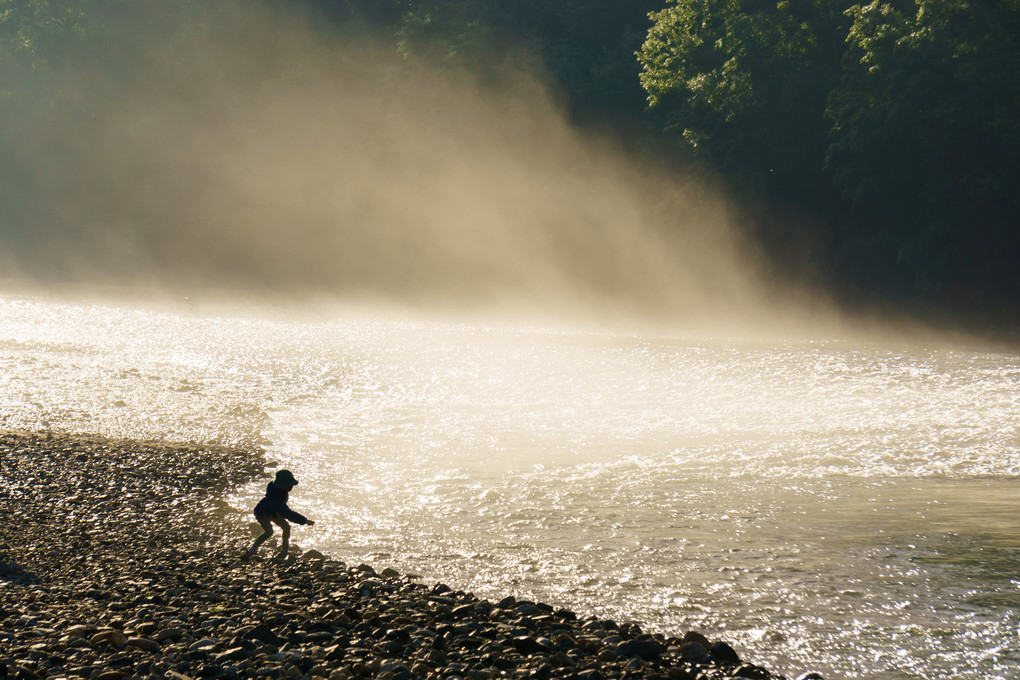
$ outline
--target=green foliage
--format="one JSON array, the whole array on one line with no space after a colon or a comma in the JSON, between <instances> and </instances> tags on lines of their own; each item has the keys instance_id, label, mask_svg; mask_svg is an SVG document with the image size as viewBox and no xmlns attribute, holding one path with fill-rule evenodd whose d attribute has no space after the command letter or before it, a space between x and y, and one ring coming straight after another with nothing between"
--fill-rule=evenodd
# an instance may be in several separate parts
<instances>
[{"instance_id":1,"label":"green foliage","mask_svg":"<svg viewBox=\"0 0 1020 680\"><path fill-rule=\"evenodd\" d=\"M637 78L638 66L632 57L643 37L647 24L647 13L659 5L659 0L521 0L511 3L499 0L410 0L396 30L398 50L404 55L429 58L452 67L484 74L509 65L544 71L571 111L578 118L640 118L644 96Z\"/></svg>"},{"instance_id":2,"label":"green foliage","mask_svg":"<svg viewBox=\"0 0 1020 680\"><path fill-rule=\"evenodd\" d=\"M637 57L643 67L640 77L652 109L664 116L666 128L680 134L700 160L740 180L745 188L757 189L780 201L811 203L827 191L820 171L826 143L826 128L822 115L829 90L838 79L839 51L833 48L832 38L843 20L833 3L822 0L783 0L775 3L758 0L670 0L670 6L651 15L653 24Z\"/></svg>"},{"instance_id":3,"label":"green foliage","mask_svg":"<svg viewBox=\"0 0 1020 680\"><path fill-rule=\"evenodd\" d=\"M996 296L1020 311L1020 277L1016 276L1020 204L1020 2L967 0L875 0L867 4L831 3L818 0L669 0L668 7L651 15L653 24L638 56L652 113L662 116L665 129L680 134L699 159L744 189L755 189L768 203L798 207L818 217L819 240L833 243L830 264L836 281L881 295L964 305L980 297Z\"/></svg>"},{"instance_id":4,"label":"green foliage","mask_svg":"<svg viewBox=\"0 0 1020 680\"><path fill-rule=\"evenodd\" d=\"M371 31L380 30L387 30L398 22L406 9L404 0L285 0L285 4L290 7L297 6L308 11L314 22L328 26L330 30L340 35L350 37L358 37Z\"/></svg>"},{"instance_id":5,"label":"green foliage","mask_svg":"<svg viewBox=\"0 0 1020 680\"><path fill-rule=\"evenodd\" d=\"M83 32L81 25L82 12L78 3L68 0L0 0L0 57L6 69L11 67L35 70L46 68L55 60L59 62L67 52L68 43L80 42Z\"/></svg>"},{"instance_id":6,"label":"green foliage","mask_svg":"<svg viewBox=\"0 0 1020 680\"><path fill-rule=\"evenodd\" d=\"M0 233L7 242L16 241L25 249L33 247L34 238L29 229L24 229L47 207L27 204L21 197L31 194L31 186L37 179L25 169L27 164L12 151L12 141L24 136L26 121L47 120L61 113L70 95L69 83L55 75L72 63L87 41L81 4L70 0L0 0L0 126Z\"/></svg>"},{"instance_id":7,"label":"green foliage","mask_svg":"<svg viewBox=\"0 0 1020 680\"><path fill-rule=\"evenodd\" d=\"M48 82L46 74L65 67L86 40L81 5L70 0L0 0L0 115L10 121L12 111L17 107L26 106L28 93L40 87L57 87L56 83ZM3 134L0 130L0 150L3 144ZM55 93L47 99L52 100Z\"/></svg>"},{"instance_id":8,"label":"green foliage","mask_svg":"<svg viewBox=\"0 0 1020 680\"><path fill-rule=\"evenodd\" d=\"M877 1L851 7L842 82L832 93L827 114L832 122L832 143L827 157L837 182L861 220L873 226L869 229L844 233L847 253L884 264L897 284L956 297L971 297L992 288L1016 297L1020 277L1016 277L1018 192L1020 182L1020 2L983 3L966 0L922 0L894 3Z\"/></svg>"}]
</instances>

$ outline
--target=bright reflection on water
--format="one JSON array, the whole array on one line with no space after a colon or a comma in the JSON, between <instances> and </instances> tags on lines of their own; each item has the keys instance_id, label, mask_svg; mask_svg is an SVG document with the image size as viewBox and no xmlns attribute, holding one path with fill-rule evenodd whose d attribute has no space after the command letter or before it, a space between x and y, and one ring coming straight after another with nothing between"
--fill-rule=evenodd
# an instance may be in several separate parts
<instances>
[{"instance_id":1,"label":"bright reflection on water","mask_svg":"<svg viewBox=\"0 0 1020 680\"><path fill-rule=\"evenodd\" d=\"M296 532L296 542L379 567L390 565L494 599L512 593L674 634L693 628L728 640L748 658L793 675L810 668L834 678L1015 678L1020 664L1020 445L1018 435L1020 356L965 348L812 342L768 343L430 322L336 314L328 321L290 318L278 312L160 311L0 299L0 428L43 428L189 440L260 443L302 480L291 504L322 522ZM262 489L252 487L234 500L249 508Z\"/></svg>"}]
</instances>

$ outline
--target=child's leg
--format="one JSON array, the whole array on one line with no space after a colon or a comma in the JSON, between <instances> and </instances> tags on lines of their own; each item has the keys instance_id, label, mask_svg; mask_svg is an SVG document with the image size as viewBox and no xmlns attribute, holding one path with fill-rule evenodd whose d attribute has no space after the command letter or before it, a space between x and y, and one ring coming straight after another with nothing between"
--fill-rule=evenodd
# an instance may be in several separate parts
<instances>
[{"instance_id":1,"label":"child's leg","mask_svg":"<svg viewBox=\"0 0 1020 680\"><path fill-rule=\"evenodd\" d=\"M275 515L270 519L282 528L282 537L281 556L286 558L289 548L290 526L286 519L279 515Z\"/></svg>"},{"instance_id":2,"label":"child's leg","mask_svg":"<svg viewBox=\"0 0 1020 680\"><path fill-rule=\"evenodd\" d=\"M263 533L255 539L255 541L248 551L250 553L254 553L262 543L272 536L273 532L272 524L269 518L256 518L263 531Z\"/></svg>"}]
</instances>

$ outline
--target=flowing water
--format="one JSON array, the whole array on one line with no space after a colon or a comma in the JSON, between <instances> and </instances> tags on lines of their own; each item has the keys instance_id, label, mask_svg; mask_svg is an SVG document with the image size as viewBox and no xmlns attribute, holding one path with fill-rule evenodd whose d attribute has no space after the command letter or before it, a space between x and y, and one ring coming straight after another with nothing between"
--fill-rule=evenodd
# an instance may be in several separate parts
<instances>
[{"instance_id":1,"label":"flowing water","mask_svg":"<svg viewBox=\"0 0 1020 680\"><path fill-rule=\"evenodd\" d=\"M160 309L0 297L0 428L58 430L178 440L261 443L276 464L290 468L300 480L290 505L320 521L312 528L295 528L295 542L378 567L389 566L492 599L514 594L674 635L692 628L730 641L745 657L793 676L811 668L830 678L1018 678L1020 670L1020 355L978 348L837 341L759 341L428 320L349 313L302 317L268 310ZM250 508L263 490L259 484L232 499L239 507Z\"/></svg>"}]
</instances>

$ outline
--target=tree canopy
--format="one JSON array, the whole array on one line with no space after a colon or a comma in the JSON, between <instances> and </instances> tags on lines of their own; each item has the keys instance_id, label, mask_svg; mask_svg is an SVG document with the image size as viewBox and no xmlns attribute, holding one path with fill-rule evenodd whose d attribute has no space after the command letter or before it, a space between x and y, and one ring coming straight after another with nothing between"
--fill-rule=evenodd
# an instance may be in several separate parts
<instances>
[{"instance_id":1,"label":"tree canopy","mask_svg":"<svg viewBox=\"0 0 1020 680\"><path fill-rule=\"evenodd\" d=\"M832 91L826 115L832 126L827 162L856 220L842 229L846 253L880 265L898 288L929 293L944 293L959 300L985 295L1002 295L1015 301L1020 288L1015 264L1020 244L1017 219L1020 167L1020 2L920 1L894 3L875 2L851 7L841 81Z\"/></svg>"},{"instance_id":2,"label":"tree canopy","mask_svg":"<svg viewBox=\"0 0 1020 680\"><path fill-rule=\"evenodd\" d=\"M665 117L665 130L681 135L699 160L776 204L791 203L814 214L829 245L828 273L848 290L931 304L966 305L997 300L1014 315L1020 308L1017 274L1020 116L1019 3L966 0L876 0L866 5L815 0L669 0L669 6L651 15L653 23L638 56L650 106Z\"/></svg>"}]
</instances>

